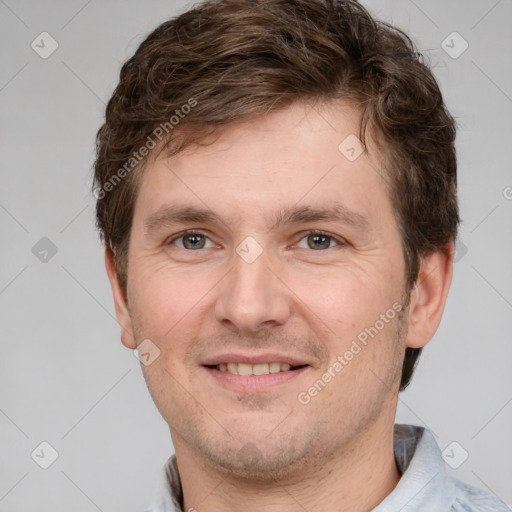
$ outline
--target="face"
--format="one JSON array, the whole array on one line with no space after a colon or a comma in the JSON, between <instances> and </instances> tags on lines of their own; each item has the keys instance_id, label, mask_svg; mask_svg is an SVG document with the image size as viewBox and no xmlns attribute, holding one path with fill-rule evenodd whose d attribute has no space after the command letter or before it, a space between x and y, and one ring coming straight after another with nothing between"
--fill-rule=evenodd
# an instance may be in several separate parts
<instances>
[{"instance_id":1,"label":"face","mask_svg":"<svg viewBox=\"0 0 512 512\"><path fill-rule=\"evenodd\" d=\"M170 427L176 451L192 452L215 467L255 478L295 470L307 464L314 465L343 451L384 422L393 423L407 328L407 312L399 312L404 302L405 271L400 236L382 166L373 148L354 159L360 147L352 134L359 133L360 115L346 103L310 107L301 103L279 112L227 127L212 146L190 147L176 156L150 162L142 176L134 214L129 250L127 301L131 320L122 341L133 348L144 340L161 352L151 364L142 367L152 397Z\"/></svg>"}]
</instances>

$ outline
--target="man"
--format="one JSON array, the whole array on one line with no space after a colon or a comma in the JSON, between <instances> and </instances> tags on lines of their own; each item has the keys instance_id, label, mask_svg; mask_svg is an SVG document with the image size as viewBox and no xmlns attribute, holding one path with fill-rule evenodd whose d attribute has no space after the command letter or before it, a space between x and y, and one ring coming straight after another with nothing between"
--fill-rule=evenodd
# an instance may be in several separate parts
<instances>
[{"instance_id":1,"label":"man","mask_svg":"<svg viewBox=\"0 0 512 512\"><path fill-rule=\"evenodd\" d=\"M454 245L459 219L456 197L455 129L434 77L403 32L373 19L357 2L325 0L223 0L206 2L159 26L122 67L119 83L107 107L106 120L98 134L95 173L98 225L106 246L106 263L124 346L138 351L148 389L169 427L176 453L167 463L163 491L151 511L298 510L357 511L506 511L500 500L448 476L432 434L424 428L394 424L398 395L409 383L417 358L439 326L451 280Z\"/></svg>"}]
</instances>

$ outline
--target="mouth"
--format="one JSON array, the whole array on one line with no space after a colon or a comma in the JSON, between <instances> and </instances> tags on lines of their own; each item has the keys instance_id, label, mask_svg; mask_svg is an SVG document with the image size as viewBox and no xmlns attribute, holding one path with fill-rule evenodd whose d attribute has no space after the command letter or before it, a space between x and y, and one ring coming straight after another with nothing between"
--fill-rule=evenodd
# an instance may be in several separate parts
<instances>
[{"instance_id":1,"label":"mouth","mask_svg":"<svg viewBox=\"0 0 512 512\"><path fill-rule=\"evenodd\" d=\"M230 362L228 363L221 363L213 365L204 365L208 368L222 372L227 372L233 375L251 376L252 375L259 376L279 373L293 371L309 366L307 364L297 365L290 365L289 363L273 362L253 364Z\"/></svg>"},{"instance_id":2,"label":"mouth","mask_svg":"<svg viewBox=\"0 0 512 512\"><path fill-rule=\"evenodd\" d=\"M289 356L269 353L256 355L252 354L225 354L203 361L202 366L215 384L230 389L239 393L257 393L269 391L297 379L303 373L313 367L303 360Z\"/></svg>"}]
</instances>

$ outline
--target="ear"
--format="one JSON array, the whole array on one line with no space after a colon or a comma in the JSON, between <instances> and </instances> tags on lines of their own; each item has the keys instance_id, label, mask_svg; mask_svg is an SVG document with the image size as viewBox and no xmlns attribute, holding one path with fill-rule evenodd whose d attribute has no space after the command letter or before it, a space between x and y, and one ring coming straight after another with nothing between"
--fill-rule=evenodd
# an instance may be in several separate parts
<instances>
[{"instance_id":1,"label":"ear","mask_svg":"<svg viewBox=\"0 0 512 512\"><path fill-rule=\"evenodd\" d=\"M447 246L421 260L419 274L414 288L411 293L411 298L409 308L409 321L406 345L411 348L419 348L424 346L431 340L440 324L452 278L453 270L454 242L450 242Z\"/></svg>"},{"instance_id":2,"label":"ear","mask_svg":"<svg viewBox=\"0 0 512 512\"><path fill-rule=\"evenodd\" d=\"M107 248L105 251L105 263L106 269L112 290L115 307L116 316L121 329L121 340L124 346L131 349L135 349L136 345L135 338L133 334L133 330L131 320L129 313L126 295L120 283L115 264L115 258L113 252Z\"/></svg>"}]
</instances>

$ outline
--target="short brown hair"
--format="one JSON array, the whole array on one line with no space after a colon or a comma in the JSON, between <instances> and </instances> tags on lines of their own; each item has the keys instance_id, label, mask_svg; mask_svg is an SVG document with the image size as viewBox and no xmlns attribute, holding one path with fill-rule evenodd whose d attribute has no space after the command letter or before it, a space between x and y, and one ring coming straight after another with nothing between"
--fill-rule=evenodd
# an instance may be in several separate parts
<instances>
[{"instance_id":1,"label":"short brown hair","mask_svg":"<svg viewBox=\"0 0 512 512\"><path fill-rule=\"evenodd\" d=\"M134 55L122 66L119 82L106 108L106 120L98 132L94 184L97 197L97 225L107 248L115 254L116 267L121 284L126 291L129 238L139 177L149 150L161 138L170 156L233 122L288 107L297 100L349 100L361 107L362 113L360 138L364 145L366 128L371 127L386 155L385 171L390 183L390 196L401 232L408 294L417 280L420 258L442 249L455 239L459 220L456 192L455 124L445 106L435 78L410 39L404 32L386 23L377 21L355 0L209 0L160 25L141 44ZM421 349L406 348L400 390L408 385Z\"/></svg>"}]
</instances>

